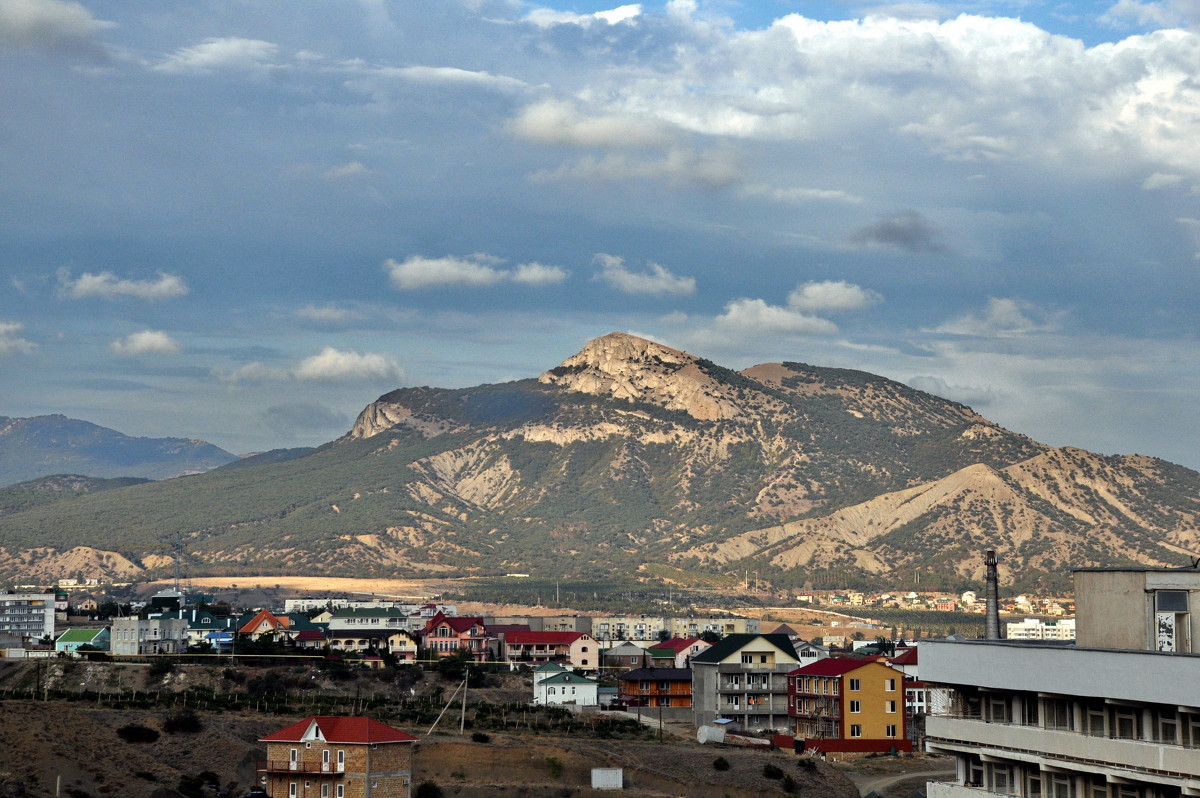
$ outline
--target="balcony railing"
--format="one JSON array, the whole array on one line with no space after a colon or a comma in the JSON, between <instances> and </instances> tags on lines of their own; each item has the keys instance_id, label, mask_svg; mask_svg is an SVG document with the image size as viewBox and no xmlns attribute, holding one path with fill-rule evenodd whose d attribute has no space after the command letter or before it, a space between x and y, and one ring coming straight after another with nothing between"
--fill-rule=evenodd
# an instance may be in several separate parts
<instances>
[{"instance_id":1,"label":"balcony railing","mask_svg":"<svg viewBox=\"0 0 1200 798\"><path fill-rule=\"evenodd\" d=\"M256 772L278 773L323 774L333 776L344 776L344 766L340 769L336 763L293 761L286 759L260 760L256 763Z\"/></svg>"}]
</instances>

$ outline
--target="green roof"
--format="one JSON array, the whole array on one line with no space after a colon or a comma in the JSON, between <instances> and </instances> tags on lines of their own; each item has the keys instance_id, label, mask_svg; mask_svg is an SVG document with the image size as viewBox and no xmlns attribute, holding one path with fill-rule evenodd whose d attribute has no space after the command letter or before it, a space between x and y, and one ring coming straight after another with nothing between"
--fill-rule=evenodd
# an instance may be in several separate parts
<instances>
[{"instance_id":1,"label":"green roof","mask_svg":"<svg viewBox=\"0 0 1200 798\"><path fill-rule=\"evenodd\" d=\"M566 669L556 663L551 662L547 662L534 669L535 672L545 672L549 671L560 672L564 672L568 669Z\"/></svg>"},{"instance_id":2,"label":"green roof","mask_svg":"<svg viewBox=\"0 0 1200 798\"><path fill-rule=\"evenodd\" d=\"M597 682L581 675L569 672L563 672L539 681L539 685L578 684L598 684Z\"/></svg>"},{"instance_id":3,"label":"green roof","mask_svg":"<svg viewBox=\"0 0 1200 798\"><path fill-rule=\"evenodd\" d=\"M62 633L56 642L64 643L90 643L105 630L101 629L69 629Z\"/></svg>"}]
</instances>

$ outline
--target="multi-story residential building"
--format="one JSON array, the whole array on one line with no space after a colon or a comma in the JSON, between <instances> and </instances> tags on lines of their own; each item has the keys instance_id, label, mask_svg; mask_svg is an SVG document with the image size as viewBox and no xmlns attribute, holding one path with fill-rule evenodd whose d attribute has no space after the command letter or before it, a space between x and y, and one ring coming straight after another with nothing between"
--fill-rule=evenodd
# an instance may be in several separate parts
<instances>
[{"instance_id":1,"label":"multi-story residential building","mask_svg":"<svg viewBox=\"0 0 1200 798\"><path fill-rule=\"evenodd\" d=\"M663 707L692 707L692 672L690 668L638 668L618 676L618 702L626 706Z\"/></svg>"},{"instance_id":2,"label":"multi-story residential building","mask_svg":"<svg viewBox=\"0 0 1200 798\"><path fill-rule=\"evenodd\" d=\"M1012 640L1074 640L1076 634L1075 619L1068 619L1046 620L1035 618L1026 618L1022 621L1006 623L1006 638Z\"/></svg>"},{"instance_id":3,"label":"multi-story residential building","mask_svg":"<svg viewBox=\"0 0 1200 798\"><path fill-rule=\"evenodd\" d=\"M642 667L648 667L650 663L650 655L648 649L631 642L625 642L605 650L602 655L602 668L625 670Z\"/></svg>"},{"instance_id":4,"label":"multi-story residential building","mask_svg":"<svg viewBox=\"0 0 1200 798\"><path fill-rule=\"evenodd\" d=\"M787 635L761 634L732 634L692 658L693 683L692 692L697 726L708 725L720 718L736 721L744 730L786 730L792 725L788 716L787 674L801 664Z\"/></svg>"},{"instance_id":5,"label":"multi-story residential building","mask_svg":"<svg viewBox=\"0 0 1200 798\"><path fill-rule=\"evenodd\" d=\"M530 631L509 631L500 634L500 642L503 648L502 660L509 662L526 662L539 663L553 661L568 663L572 666L590 670L596 670L600 664L600 654L597 642L589 634L579 632Z\"/></svg>"},{"instance_id":6,"label":"multi-story residential building","mask_svg":"<svg viewBox=\"0 0 1200 798\"><path fill-rule=\"evenodd\" d=\"M1077 637L1075 644L1063 641L967 640L923 640L920 645L922 679L953 689L951 711L926 718L927 750L956 757L958 773L954 782L929 784L928 798L975 798L992 795L1058 798L1176 798L1200 794L1200 681L1196 680L1200 650L1200 569L1092 568L1075 570Z\"/></svg>"},{"instance_id":7,"label":"multi-story residential building","mask_svg":"<svg viewBox=\"0 0 1200 798\"><path fill-rule=\"evenodd\" d=\"M177 617L141 619L136 617L112 619L110 644L112 655L132 655L177 654L185 652L187 643L187 622Z\"/></svg>"},{"instance_id":8,"label":"multi-story residential building","mask_svg":"<svg viewBox=\"0 0 1200 798\"><path fill-rule=\"evenodd\" d=\"M881 661L830 657L806 665L788 674L788 702L796 739L804 742L805 749L826 752L872 752L911 751L912 745L907 737L903 674Z\"/></svg>"},{"instance_id":9,"label":"multi-story residential building","mask_svg":"<svg viewBox=\"0 0 1200 798\"><path fill-rule=\"evenodd\" d=\"M261 739L267 746L267 759L259 763L258 771L265 777L265 788L269 798L411 798L412 755L417 737L366 717L314 716L305 719Z\"/></svg>"},{"instance_id":10,"label":"multi-story residential building","mask_svg":"<svg viewBox=\"0 0 1200 798\"><path fill-rule=\"evenodd\" d=\"M25 642L33 642L48 637L53 638L55 630L55 592L0 592L0 634L21 638Z\"/></svg>"},{"instance_id":11,"label":"multi-story residential building","mask_svg":"<svg viewBox=\"0 0 1200 798\"><path fill-rule=\"evenodd\" d=\"M321 639L321 645L327 644L330 648L351 652L365 653L369 651L380 652L387 652L397 659L403 661L414 661L417 657L420 641L417 634L403 629L367 629L351 630L343 629L335 630L331 628ZM297 645L302 648L305 641L297 639Z\"/></svg>"},{"instance_id":12,"label":"multi-story residential building","mask_svg":"<svg viewBox=\"0 0 1200 798\"><path fill-rule=\"evenodd\" d=\"M670 636L667 619L659 616L632 615L634 616L616 616L594 617L592 621L592 636L598 640L605 641L658 641Z\"/></svg>"},{"instance_id":13,"label":"multi-story residential building","mask_svg":"<svg viewBox=\"0 0 1200 798\"><path fill-rule=\"evenodd\" d=\"M708 617L676 617L664 619L664 624L671 637L682 638L692 638L699 637L707 632L723 636L734 634L760 634L760 621L756 618L710 616Z\"/></svg>"}]
</instances>

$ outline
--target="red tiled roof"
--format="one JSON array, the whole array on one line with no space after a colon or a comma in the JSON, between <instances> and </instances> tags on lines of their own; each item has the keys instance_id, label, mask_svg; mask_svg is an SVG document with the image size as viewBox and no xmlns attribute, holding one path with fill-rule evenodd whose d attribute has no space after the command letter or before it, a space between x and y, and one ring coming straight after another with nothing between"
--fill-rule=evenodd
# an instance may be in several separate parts
<instances>
[{"instance_id":1,"label":"red tiled roof","mask_svg":"<svg viewBox=\"0 0 1200 798\"><path fill-rule=\"evenodd\" d=\"M312 725L316 725L325 741L332 743L363 744L417 741L417 737L367 717L357 716L312 716L265 737L259 742L298 742L302 740Z\"/></svg>"},{"instance_id":2,"label":"red tiled roof","mask_svg":"<svg viewBox=\"0 0 1200 798\"><path fill-rule=\"evenodd\" d=\"M428 635L440 625L444 623L456 632L460 634L469 630L477 624L483 626L483 617L454 616L447 616L439 611L436 615L431 618L421 634Z\"/></svg>"},{"instance_id":3,"label":"red tiled roof","mask_svg":"<svg viewBox=\"0 0 1200 798\"><path fill-rule=\"evenodd\" d=\"M297 634L295 639L299 641L314 640L321 640L325 639L325 635L320 630L314 629L309 630L302 630Z\"/></svg>"},{"instance_id":4,"label":"red tiled roof","mask_svg":"<svg viewBox=\"0 0 1200 798\"><path fill-rule=\"evenodd\" d=\"M890 659L890 662L897 665L914 665L918 664L918 648L915 646L904 650Z\"/></svg>"},{"instance_id":5,"label":"red tiled roof","mask_svg":"<svg viewBox=\"0 0 1200 798\"><path fill-rule=\"evenodd\" d=\"M505 640L506 644L521 645L529 645L534 644L569 645L585 635L579 632L532 631L516 631L506 633Z\"/></svg>"},{"instance_id":6,"label":"red tiled roof","mask_svg":"<svg viewBox=\"0 0 1200 798\"><path fill-rule=\"evenodd\" d=\"M687 639L681 638L673 638L655 645L654 648L664 648L669 649L678 653L688 649L698 643L705 643L699 638L691 638Z\"/></svg>"},{"instance_id":7,"label":"red tiled roof","mask_svg":"<svg viewBox=\"0 0 1200 798\"><path fill-rule=\"evenodd\" d=\"M250 634L257 630L258 626L265 620L269 622L272 628L290 628L290 618L283 616L276 616L266 610L262 610L237 631L241 634Z\"/></svg>"},{"instance_id":8,"label":"red tiled roof","mask_svg":"<svg viewBox=\"0 0 1200 798\"><path fill-rule=\"evenodd\" d=\"M838 676L871 663L874 660L860 659L854 659L846 657L827 657L792 671L787 675L828 676Z\"/></svg>"}]
</instances>

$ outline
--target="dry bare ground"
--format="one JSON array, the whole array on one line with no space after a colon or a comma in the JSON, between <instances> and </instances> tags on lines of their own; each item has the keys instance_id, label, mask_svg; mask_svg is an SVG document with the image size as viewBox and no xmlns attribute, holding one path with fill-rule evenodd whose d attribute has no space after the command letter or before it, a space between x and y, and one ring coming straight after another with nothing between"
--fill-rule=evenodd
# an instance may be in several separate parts
<instances>
[{"instance_id":1,"label":"dry bare ground","mask_svg":"<svg viewBox=\"0 0 1200 798\"><path fill-rule=\"evenodd\" d=\"M601 795L590 790L590 770L594 767L624 767L628 796L634 798L784 795L781 780L764 778L763 765L773 763L796 780L800 798L855 798L858 790L829 766L802 767L792 754L699 746L695 743L614 741L550 735L501 734L482 744L450 735L421 738L415 759L414 782L434 781L449 795L473 798L507 795L532 798ZM54 702L11 700L0 703L0 797L48 798L56 793L72 797L118 795L124 798L170 798L182 777L212 770L236 796L255 784L255 761L266 754L258 739L300 718L201 713L203 729L196 733L162 734L156 742L135 744L122 741L116 729L133 722L162 731L163 711L121 711ZM713 761L720 755L731 764L728 771L715 771Z\"/></svg>"}]
</instances>

